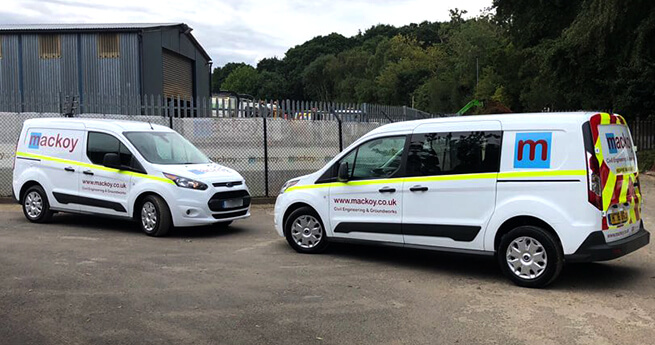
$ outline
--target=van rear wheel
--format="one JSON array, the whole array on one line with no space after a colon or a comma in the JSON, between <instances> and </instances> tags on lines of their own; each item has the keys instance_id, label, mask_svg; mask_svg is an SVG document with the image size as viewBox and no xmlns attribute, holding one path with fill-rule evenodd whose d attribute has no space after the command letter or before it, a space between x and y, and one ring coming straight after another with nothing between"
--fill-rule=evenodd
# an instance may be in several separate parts
<instances>
[{"instance_id":1,"label":"van rear wheel","mask_svg":"<svg viewBox=\"0 0 655 345\"><path fill-rule=\"evenodd\" d=\"M525 287L536 288L545 287L554 281L559 275L563 266L564 260L563 252L558 242L552 234L539 227L526 225L515 228L502 237L497 254L497 258L502 271L511 280L517 285Z\"/></svg>"},{"instance_id":2,"label":"van rear wheel","mask_svg":"<svg viewBox=\"0 0 655 345\"><path fill-rule=\"evenodd\" d=\"M49 222L52 218L54 212L50 210L49 204L46 193L41 186L36 185L29 188L24 194L22 201L22 206L25 217L31 222L40 223Z\"/></svg>"},{"instance_id":3,"label":"van rear wheel","mask_svg":"<svg viewBox=\"0 0 655 345\"><path fill-rule=\"evenodd\" d=\"M325 250L328 244L328 239L326 235L325 229L319 215L311 207L301 207L290 214L285 222L285 236L288 242L293 249L300 253L319 253Z\"/></svg>"},{"instance_id":4,"label":"van rear wheel","mask_svg":"<svg viewBox=\"0 0 655 345\"><path fill-rule=\"evenodd\" d=\"M167 235L172 227L172 220L170 211L166 203L161 197L154 195L150 195L145 197L140 207L139 218L141 228L147 235L155 237L161 237Z\"/></svg>"}]
</instances>

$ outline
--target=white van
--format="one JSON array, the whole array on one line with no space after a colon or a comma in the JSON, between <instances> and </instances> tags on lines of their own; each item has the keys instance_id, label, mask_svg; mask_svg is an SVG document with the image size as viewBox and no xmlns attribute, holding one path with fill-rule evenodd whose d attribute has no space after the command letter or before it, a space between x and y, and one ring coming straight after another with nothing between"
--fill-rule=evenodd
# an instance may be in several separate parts
<instances>
[{"instance_id":1,"label":"white van","mask_svg":"<svg viewBox=\"0 0 655 345\"><path fill-rule=\"evenodd\" d=\"M18 142L13 172L13 194L22 205L26 218L33 222L47 222L56 211L97 214L138 220L144 233L153 236L165 236L172 226L183 227L220 223L224 225L249 216L250 194L242 176L233 170L214 163L178 133L166 127L143 122L88 119L47 118L25 120Z\"/></svg>"},{"instance_id":2,"label":"white van","mask_svg":"<svg viewBox=\"0 0 655 345\"><path fill-rule=\"evenodd\" d=\"M634 251L648 243L650 235L644 228L641 218L641 199L636 158L629 130L621 115L579 112L495 115L433 119L390 124L371 131L342 152L318 172L286 182L275 204L275 223L277 232L299 253L321 252L329 242L371 242L379 244L496 256L503 272L519 286L542 287L553 281L559 274L564 262L610 260Z\"/></svg>"}]
</instances>

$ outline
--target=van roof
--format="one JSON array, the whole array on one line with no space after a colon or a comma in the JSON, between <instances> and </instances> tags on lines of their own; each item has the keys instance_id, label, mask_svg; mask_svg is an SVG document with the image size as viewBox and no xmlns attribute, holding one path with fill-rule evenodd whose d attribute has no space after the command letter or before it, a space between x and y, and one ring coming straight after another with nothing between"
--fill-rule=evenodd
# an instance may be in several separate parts
<instances>
[{"instance_id":1,"label":"van roof","mask_svg":"<svg viewBox=\"0 0 655 345\"><path fill-rule=\"evenodd\" d=\"M420 125L427 124L472 122L487 121L496 121L500 122L502 127L509 130L516 129L528 130L533 129L545 129L562 126L579 125L589 120L592 115L600 113L596 111L579 111L581 112L525 113L518 113L487 115L464 116L436 118L408 121L393 123L382 126L368 133L371 135L394 131L405 131L412 130Z\"/></svg>"},{"instance_id":2,"label":"van roof","mask_svg":"<svg viewBox=\"0 0 655 345\"><path fill-rule=\"evenodd\" d=\"M120 133L127 131L146 131L150 130L163 131L172 131L170 128L152 123L140 121L105 119L83 118L69 118L60 117L56 118L35 118L26 120L25 125L61 128L95 129L101 129L113 132Z\"/></svg>"}]
</instances>

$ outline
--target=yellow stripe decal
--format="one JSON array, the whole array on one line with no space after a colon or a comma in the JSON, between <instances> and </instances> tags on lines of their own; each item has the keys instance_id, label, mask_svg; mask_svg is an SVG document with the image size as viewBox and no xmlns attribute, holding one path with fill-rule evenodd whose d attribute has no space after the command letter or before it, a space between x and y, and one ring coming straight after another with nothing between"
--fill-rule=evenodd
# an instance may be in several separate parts
<instances>
[{"instance_id":1,"label":"yellow stripe decal","mask_svg":"<svg viewBox=\"0 0 655 345\"><path fill-rule=\"evenodd\" d=\"M551 170L547 171L525 171L505 172L499 173L499 178L519 178L542 177L546 177L569 176L586 176L587 173L586 170Z\"/></svg>"},{"instance_id":2,"label":"yellow stripe decal","mask_svg":"<svg viewBox=\"0 0 655 345\"><path fill-rule=\"evenodd\" d=\"M355 181L350 181L346 183L338 182L309 185L294 186L287 189L286 192L297 190L316 189L320 188L353 186L370 185L377 185L393 183L410 182L452 181L465 180L490 179L503 178L529 178L548 177L571 176L586 176L586 170L562 170L554 171L522 171L495 173L465 174L459 175L444 175L420 177L397 178Z\"/></svg>"},{"instance_id":3,"label":"yellow stripe decal","mask_svg":"<svg viewBox=\"0 0 655 345\"><path fill-rule=\"evenodd\" d=\"M16 152L16 157L21 157L38 159L46 161L50 161L64 164L68 164L77 166L112 172L143 178L159 181L161 182L175 184L172 180L166 178L160 177L144 174L128 171L120 170L98 165L81 162L70 160L35 154L23 152Z\"/></svg>"}]
</instances>

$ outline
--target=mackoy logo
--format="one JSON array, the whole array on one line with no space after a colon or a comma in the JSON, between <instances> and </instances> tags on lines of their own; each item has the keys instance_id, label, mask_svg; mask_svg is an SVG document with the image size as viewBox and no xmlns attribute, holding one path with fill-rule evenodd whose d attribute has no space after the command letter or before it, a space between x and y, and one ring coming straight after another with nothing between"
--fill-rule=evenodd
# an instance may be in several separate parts
<instances>
[{"instance_id":1,"label":"mackoy logo","mask_svg":"<svg viewBox=\"0 0 655 345\"><path fill-rule=\"evenodd\" d=\"M42 147L59 148L67 150L72 153L75 149L79 141L79 139L64 137L57 133L56 136L47 136L40 133L32 132L29 136L29 143L28 148L33 149L38 149Z\"/></svg>"},{"instance_id":2,"label":"mackoy logo","mask_svg":"<svg viewBox=\"0 0 655 345\"><path fill-rule=\"evenodd\" d=\"M514 168L550 168L550 157L552 136L552 132L545 132L541 133L516 133Z\"/></svg>"},{"instance_id":3,"label":"mackoy logo","mask_svg":"<svg viewBox=\"0 0 655 345\"><path fill-rule=\"evenodd\" d=\"M630 138L622 136L617 137L612 133L606 133L606 137L608 148L610 154L616 154L620 150L626 148L631 148L632 146Z\"/></svg>"}]
</instances>

